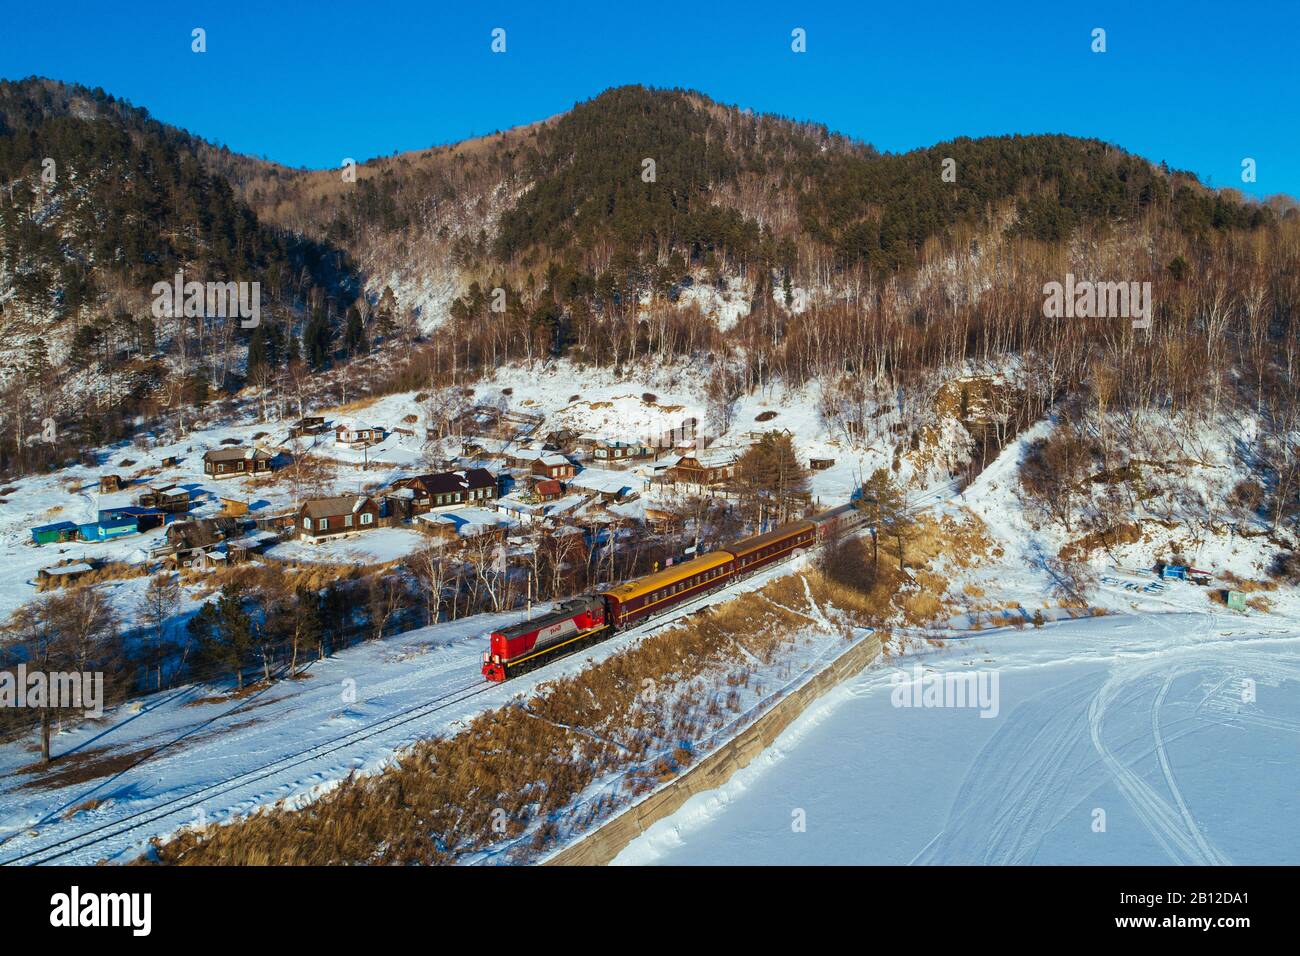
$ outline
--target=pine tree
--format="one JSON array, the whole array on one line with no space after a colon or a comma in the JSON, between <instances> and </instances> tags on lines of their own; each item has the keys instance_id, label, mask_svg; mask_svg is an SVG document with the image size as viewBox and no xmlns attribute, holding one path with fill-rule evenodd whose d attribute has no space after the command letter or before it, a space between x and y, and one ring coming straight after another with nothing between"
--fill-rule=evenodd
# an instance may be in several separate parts
<instances>
[{"instance_id":1,"label":"pine tree","mask_svg":"<svg viewBox=\"0 0 1300 956\"><path fill-rule=\"evenodd\" d=\"M317 371L323 369L329 362L331 350L331 333L328 321L318 306L312 313L303 334L303 349L310 367Z\"/></svg>"},{"instance_id":2,"label":"pine tree","mask_svg":"<svg viewBox=\"0 0 1300 956\"><path fill-rule=\"evenodd\" d=\"M354 306L348 309L343 343L345 352L349 357L364 353L369 348L363 320L358 309Z\"/></svg>"}]
</instances>

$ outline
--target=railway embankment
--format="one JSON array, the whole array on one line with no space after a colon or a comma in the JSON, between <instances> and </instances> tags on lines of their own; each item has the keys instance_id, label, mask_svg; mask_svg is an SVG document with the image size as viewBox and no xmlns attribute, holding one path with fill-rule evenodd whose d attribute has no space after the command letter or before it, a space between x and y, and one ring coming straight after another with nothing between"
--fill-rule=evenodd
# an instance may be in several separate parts
<instances>
[{"instance_id":1,"label":"railway embankment","mask_svg":"<svg viewBox=\"0 0 1300 956\"><path fill-rule=\"evenodd\" d=\"M606 865L651 825L675 812L693 796L719 788L773 744L783 731L811 705L838 684L860 672L881 655L882 643L878 632L865 630L852 645L806 682L792 690L755 721L679 777L673 779L578 840L543 861L545 865Z\"/></svg>"}]
</instances>

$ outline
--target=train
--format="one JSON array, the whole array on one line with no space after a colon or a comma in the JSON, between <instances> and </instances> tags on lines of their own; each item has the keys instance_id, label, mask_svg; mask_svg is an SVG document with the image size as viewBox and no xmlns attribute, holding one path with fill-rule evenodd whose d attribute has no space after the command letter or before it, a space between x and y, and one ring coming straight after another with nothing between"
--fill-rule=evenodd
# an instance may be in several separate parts
<instances>
[{"instance_id":1,"label":"train","mask_svg":"<svg viewBox=\"0 0 1300 956\"><path fill-rule=\"evenodd\" d=\"M604 589L562 602L553 611L490 633L488 650L483 655L482 673L486 680L498 683L593 645L626 628L654 619L684 602L717 591L770 565L821 544L832 534L853 530L862 523L861 512L848 503L740 540L725 547Z\"/></svg>"}]
</instances>

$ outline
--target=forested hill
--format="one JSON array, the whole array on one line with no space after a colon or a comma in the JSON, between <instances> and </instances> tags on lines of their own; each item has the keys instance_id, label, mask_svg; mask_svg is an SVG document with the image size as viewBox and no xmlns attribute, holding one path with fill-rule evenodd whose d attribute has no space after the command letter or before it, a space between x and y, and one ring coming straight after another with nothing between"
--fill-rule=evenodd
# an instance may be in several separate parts
<instances>
[{"instance_id":1,"label":"forested hill","mask_svg":"<svg viewBox=\"0 0 1300 956\"><path fill-rule=\"evenodd\" d=\"M1080 254L1091 269L1122 262L1130 279L1203 274L1224 252L1295 215L1294 203L1255 204L1102 142L1052 134L964 139L888 155L818 125L721 105L696 92L630 86L611 89L553 118L461 143L377 159L348 170L296 170L229 152L97 90L34 78L0 84L0 386L10 411L0 425L0 466L32 467L32 426L50 418L85 431L83 448L125 434L124 416L169 414L180 428L213 397L286 376L301 359L327 388L335 369L400 339L404 364L375 388L475 373L509 360L562 356L599 363L650 354L647 313L667 324L653 337L659 357L706 354L742 365L746 384L776 373L803 379L830 365L857 368L883 359L878 342L824 356L788 319L799 286L813 308L888 309L913 363L1033 347L1032 336L970 332L989 318L978 291L1010 282L996 307L1032 312L1048 266L1054 279ZM194 280L261 282L263 325L251 334L228 322L156 322L150 313L151 287L182 269ZM505 290L506 313L490 323L488 290ZM961 295L940 288L939 275L961 276ZM835 320L862 331L861 315L845 313ZM945 332L934 318L941 315L962 332Z\"/></svg>"},{"instance_id":2,"label":"forested hill","mask_svg":"<svg viewBox=\"0 0 1300 956\"><path fill-rule=\"evenodd\" d=\"M0 299L6 322L26 320L27 329L6 328L6 333L42 332L44 322L94 320L108 298L122 292L121 308L134 313L144 291L183 268L198 280L262 281L264 295L287 312L311 286L333 291L347 282L345 257L266 224L238 197L218 165L254 164L150 118L148 113L99 91L38 79L18 82L0 82L0 270Z\"/></svg>"},{"instance_id":3,"label":"forested hill","mask_svg":"<svg viewBox=\"0 0 1300 956\"><path fill-rule=\"evenodd\" d=\"M1153 215L1188 236L1262 225L1272 216L1268 207L1204 188L1192 174L1176 172L1102 142L1060 135L963 138L900 154L885 154L816 125L721 105L696 92L628 86L606 91L546 123L464 144L379 160L361 167L355 188L343 189L336 173L267 177L275 192L258 190L278 218L319 238L344 244L360 259L376 258L394 266L395 250L453 259L467 276L553 274L575 290L654 288L660 272L777 270L806 281L809 270L862 268L881 276L914 267L926 241L962 225L1050 243Z\"/></svg>"}]
</instances>

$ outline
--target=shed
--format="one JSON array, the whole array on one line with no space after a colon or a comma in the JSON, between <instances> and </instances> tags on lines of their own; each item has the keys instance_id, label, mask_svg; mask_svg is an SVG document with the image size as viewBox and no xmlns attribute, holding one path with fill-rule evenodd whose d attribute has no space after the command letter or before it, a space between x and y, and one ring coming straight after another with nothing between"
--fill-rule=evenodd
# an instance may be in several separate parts
<instances>
[{"instance_id":1,"label":"shed","mask_svg":"<svg viewBox=\"0 0 1300 956\"><path fill-rule=\"evenodd\" d=\"M52 543L61 543L77 540L77 525L69 520L55 523L32 527L31 531L33 542L37 545Z\"/></svg>"}]
</instances>

